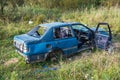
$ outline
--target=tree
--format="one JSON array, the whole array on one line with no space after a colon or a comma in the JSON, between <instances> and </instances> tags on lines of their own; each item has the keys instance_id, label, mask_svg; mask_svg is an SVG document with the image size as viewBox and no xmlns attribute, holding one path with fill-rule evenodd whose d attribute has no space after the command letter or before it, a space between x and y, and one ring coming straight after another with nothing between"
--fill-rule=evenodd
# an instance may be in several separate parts
<instances>
[{"instance_id":1,"label":"tree","mask_svg":"<svg viewBox=\"0 0 120 80\"><path fill-rule=\"evenodd\" d=\"M12 5L12 9L15 10L17 6L20 6L24 4L24 0L0 0L0 14L1 16L4 15L4 9L6 5L7 7L8 4ZM8 6L8 7L9 7L10 6Z\"/></svg>"},{"instance_id":2,"label":"tree","mask_svg":"<svg viewBox=\"0 0 120 80\"><path fill-rule=\"evenodd\" d=\"M6 5L7 0L0 0L0 8L1 6L0 11L0 15L3 15L4 13L4 8L7 4Z\"/></svg>"}]
</instances>

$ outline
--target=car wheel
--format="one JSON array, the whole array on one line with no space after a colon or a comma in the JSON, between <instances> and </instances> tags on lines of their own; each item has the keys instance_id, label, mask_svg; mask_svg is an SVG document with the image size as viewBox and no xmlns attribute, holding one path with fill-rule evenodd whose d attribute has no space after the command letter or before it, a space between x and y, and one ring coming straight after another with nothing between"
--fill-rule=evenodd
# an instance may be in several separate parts
<instances>
[{"instance_id":1,"label":"car wheel","mask_svg":"<svg viewBox=\"0 0 120 80\"><path fill-rule=\"evenodd\" d=\"M55 50L51 52L50 55L50 60L52 61L56 61L57 62L62 61L63 56L63 52L60 50Z\"/></svg>"}]
</instances>

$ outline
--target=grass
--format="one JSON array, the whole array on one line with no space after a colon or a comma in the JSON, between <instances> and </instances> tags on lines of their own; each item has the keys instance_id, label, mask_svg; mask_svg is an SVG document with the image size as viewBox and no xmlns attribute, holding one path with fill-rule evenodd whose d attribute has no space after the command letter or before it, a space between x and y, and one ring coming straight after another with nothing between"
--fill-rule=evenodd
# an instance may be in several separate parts
<instances>
[{"instance_id":1,"label":"grass","mask_svg":"<svg viewBox=\"0 0 120 80\"><path fill-rule=\"evenodd\" d=\"M85 9L84 11L79 11L81 10L67 12L63 13L62 17L61 18L61 19L67 21L65 20L70 21L76 21L87 24L87 25L91 26L95 26L100 22L108 22L110 25L112 29L112 31L116 32L120 32L120 9L117 7L111 7L110 9L101 7L102 8L97 9L93 8L89 9Z\"/></svg>"},{"instance_id":2,"label":"grass","mask_svg":"<svg viewBox=\"0 0 120 80\"><path fill-rule=\"evenodd\" d=\"M61 61L60 64L56 63L45 62L41 63L29 64L25 64L24 58L15 52L15 48L13 46L13 37L16 35L22 34L27 32L37 24L38 24L39 20L37 21L34 20L37 19L37 16L33 16L35 17L32 17L34 24L30 25L28 24L28 20L30 20L26 18L26 21L22 20L20 22L14 23L13 22L4 24L0 24L0 80L81 80L119 80L120 78L120 55L119 51L116 51L115 54L109 55L105 53L107 52L101 51L97 51L87 56L82 57L79 55L76 56L79 58L69 61L70 60ZM60 12L52 11L54 12L54 16L59 18L64 21L76 21L87 24L91 26L96 26L98 22L106 22L110 23L113 33L115 33L119 34L120 30L120 10L118 7L104 8L103 9L102 7L98 9L92 8L88 10L89 9L86 9L82 11L78 10L74 11L67 11L62 13L58 16L56 14ZM61 65L59 70L43 72L40 71L44 69L43 66L46 65L49 67L52 67ZM10 63L7 65L4 64L9 61L14 58L18 59L18 62L12 63ZM115 42L120 42L120 40L119 36L113 38ZM39 13L39 9L37 8L35 10L33 7L34 13L35 15L37 11L38 15ZM27 13L27 9L30 9L26 7L26 9L22 11ZM54 19L50 18L50 22L52 21L56 21ZM19 11L23 10L21 9L23 8L19 8ZM45 19L49 19L46 16L45 17ZM44 12L40 14L44 15L44 13Z\"/></svg>"},{"instance_id":3,"label":"grass","mask_svg":"<svg viewBox=\"0 0 120 80\"><path fill-rule=\"evenodd\" d=\"M112 55L108 55L104 52L97 52L88 56L82 57L84 58L80 58L70 61L64 61L60 63L61 67L61 68L55 71L40 72L42 71L40 70L44 70L43 65L46 65L50 67L54 66L58 66L59 64L52 63L50 64L46 62L44 63L29 64L25 64L24 60L17 54L13 51L9 52L13 55L7 57L5 56L8 59L3 59L6 61L10 59L10 58L14 58L14 57L18 58L19 62L5 66L3 63L0 67L1 77L1 79L5 80L9 79L14 80L28 80L26 79L33 80L39 79L46 80L80 80L78 79L87 80L89 79L94 80L119 80L120 78L120 74L119 76L120 70L120 57L119 53L114 54Z\"/></svg>"}]
</instances>

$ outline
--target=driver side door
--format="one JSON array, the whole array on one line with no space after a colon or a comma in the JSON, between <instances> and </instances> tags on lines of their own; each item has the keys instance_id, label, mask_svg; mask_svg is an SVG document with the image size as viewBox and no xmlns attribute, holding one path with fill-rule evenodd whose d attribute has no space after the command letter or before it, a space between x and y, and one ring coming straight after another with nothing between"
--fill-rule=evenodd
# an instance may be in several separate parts
<instances>
[{"instance_id":1,"label":"driver side door","mask_svg":"<svg viewBox=\"0 0 120 80\"><path fill-rule=\"evenodd\" d=\"M106 49L109 43L112 39L112 36L110 28L108 23L99 23L97 26L95 33L95 39L96 47L102 49Z\"/></svg>"}]
</instances>

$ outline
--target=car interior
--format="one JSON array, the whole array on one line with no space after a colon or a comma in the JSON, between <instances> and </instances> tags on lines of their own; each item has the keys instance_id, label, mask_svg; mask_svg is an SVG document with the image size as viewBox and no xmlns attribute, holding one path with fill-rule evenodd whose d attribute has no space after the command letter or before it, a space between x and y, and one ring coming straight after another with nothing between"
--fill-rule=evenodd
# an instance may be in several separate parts
<instances>
[{"instance_id":1,"label":"car interior","mask_svg":"<svg viewBox=\"0 0 120 80\"><path fill-rule=\"evenodd\" d=\"M90 30L85 27L81 25L74 25L72 26L75 33L76 38L77 36L78 44L78 48L81 48L83 46L89 46L90 44L89 45L90 41L91 37L90 39L91 35L90 37L91 33L92 32L88 31Z\"/></svg>"}]
</instances>

